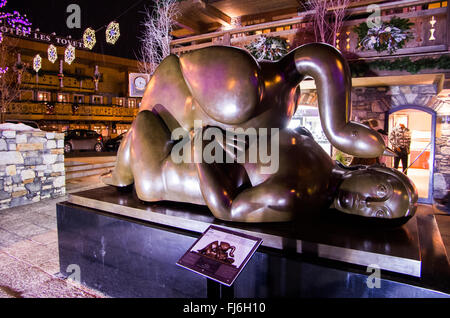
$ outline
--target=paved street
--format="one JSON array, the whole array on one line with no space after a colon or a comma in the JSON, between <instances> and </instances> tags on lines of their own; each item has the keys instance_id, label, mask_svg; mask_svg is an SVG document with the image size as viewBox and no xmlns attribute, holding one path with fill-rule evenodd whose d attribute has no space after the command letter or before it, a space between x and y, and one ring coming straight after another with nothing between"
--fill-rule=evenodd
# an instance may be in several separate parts
<instances>
[{"instance_id":1,"label":"paved street","mask_svg":"<svg viewBox=\"0 0 450 318\"><path fill-rule=\"evenodd\" d=\"M67 200L67 195L57 199L47 200L25 206L0 211L0 298L99 298L106 297L98 292L85 287L71 280L64 280L58 275L59 271L58 249L56 215L56 203ZM102 185L98 176L91 176L78 179L67 180L67 193L94 188Z\"/></svg>"}]
</instances>

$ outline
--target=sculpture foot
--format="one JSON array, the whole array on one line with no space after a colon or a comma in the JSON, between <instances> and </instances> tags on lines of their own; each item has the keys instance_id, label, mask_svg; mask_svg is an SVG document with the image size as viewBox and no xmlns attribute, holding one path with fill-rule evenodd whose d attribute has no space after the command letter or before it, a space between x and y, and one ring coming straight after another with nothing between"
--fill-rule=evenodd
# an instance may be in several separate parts
<instances>
[{"instance_id":1,"label":"sculpture foot","mask_svg":"<svg viewBox=\"0 0 450 318\"><path fill-rule=\"evenodd\" d=\"M120 191L127 192L131 191L133 187L134 183L128 184L126 184L118 183L114 177L114 172L111 170L100 176L101 181L106 185L115 187L116 188Z\"/></svg>"}]
</instances>

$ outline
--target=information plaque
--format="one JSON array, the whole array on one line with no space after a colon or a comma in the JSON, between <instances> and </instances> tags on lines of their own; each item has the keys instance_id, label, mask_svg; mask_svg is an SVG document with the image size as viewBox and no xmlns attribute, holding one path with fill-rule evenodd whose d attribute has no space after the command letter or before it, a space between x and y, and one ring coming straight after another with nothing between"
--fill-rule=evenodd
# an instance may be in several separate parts
<instances>
[{"instance_id":1,"label":"information plaque","mask_svg":"<svg viewBox=\"0 0 450 318\"><path fill-rule=\"evenodd\" d=\"M235 280L262 242L262 239L214 226L210 226L176 264L227 286L231 286Z\"/></svg>"}]
</instances>

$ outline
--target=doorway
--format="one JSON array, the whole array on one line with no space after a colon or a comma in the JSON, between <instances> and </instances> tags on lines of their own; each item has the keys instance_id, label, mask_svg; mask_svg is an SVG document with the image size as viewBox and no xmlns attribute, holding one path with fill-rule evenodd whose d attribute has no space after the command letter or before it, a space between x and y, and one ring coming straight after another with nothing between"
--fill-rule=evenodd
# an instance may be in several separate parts
<instances>
[{"instance_id":1,"label":"doorway","mask_svg":"<svg viewBox=\"0 0 450 318\"><path fill-rule=\"evenodd\" d=\"M436 115L434 111L426 107L412 106L406 106L393 109L389 112L388 121L388 131L390 135L394 128L402 124L411 131L411 139L410 152L408 156L407 167L405 172L414 183L418 191L419 199L419 203L432 203L433 179L436 123ZM387 161L388 166L394 168L394 157ZM401 172L403 169L401 160L398 168ZM393 145L389 144L390 148Z\"/></svg>"}]
</instances>

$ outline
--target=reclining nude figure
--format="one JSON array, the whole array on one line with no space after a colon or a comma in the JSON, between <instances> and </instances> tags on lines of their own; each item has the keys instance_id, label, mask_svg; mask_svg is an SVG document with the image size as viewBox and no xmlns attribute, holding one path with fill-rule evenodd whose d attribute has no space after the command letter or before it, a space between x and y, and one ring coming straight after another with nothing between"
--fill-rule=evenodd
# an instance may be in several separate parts
<instances>
[{"instance_id":1,"label":"reclining nude figure","mask_svg":"<svg viewBox=\"0 0 450 318\"><path fill-rule=\"evenodd\" d=\"M366 126L349 121L351 80L348 64L339 52L329 45L315 43L299 47L277 62L258 62L245 51L231 47L210 47L187 53L179 57L171 55L162 62L149 82L138 114L119 149L115 168L111 174L103 177L104 183L120 188L134 186L139 199L146 202L173 201L207 205L215 217L227 221L250 222L279 222L290 221L303 212L333 207L345 213L370 217L407 220L416 212L417 192L411 181L401 173L389 168L379 167L360 167L352 170L337 165L306 132L288 129L287 126L296 109L300 92L298 84L307 76L314 78L317 87L320 118L324 132L332 145L343 152L363 158L371 158L381 156L386 148L380 135ZM195 160L180 162L174 159L174 150L187 157L203 155L205 134L212 128L224 132L240 129L241 132L253 129L257 132L255 138L240 139L239 133L222 138L208 136L214 146L213 157L223 153L227 159L226 163ZM274 170L267 169L267 161L259 155L256 160L250 161L252 146L260 146L267 140L268 151L276 161ZM245 162L237 160L239 154L244 154Z\"/></svg>"}]
</instances>

